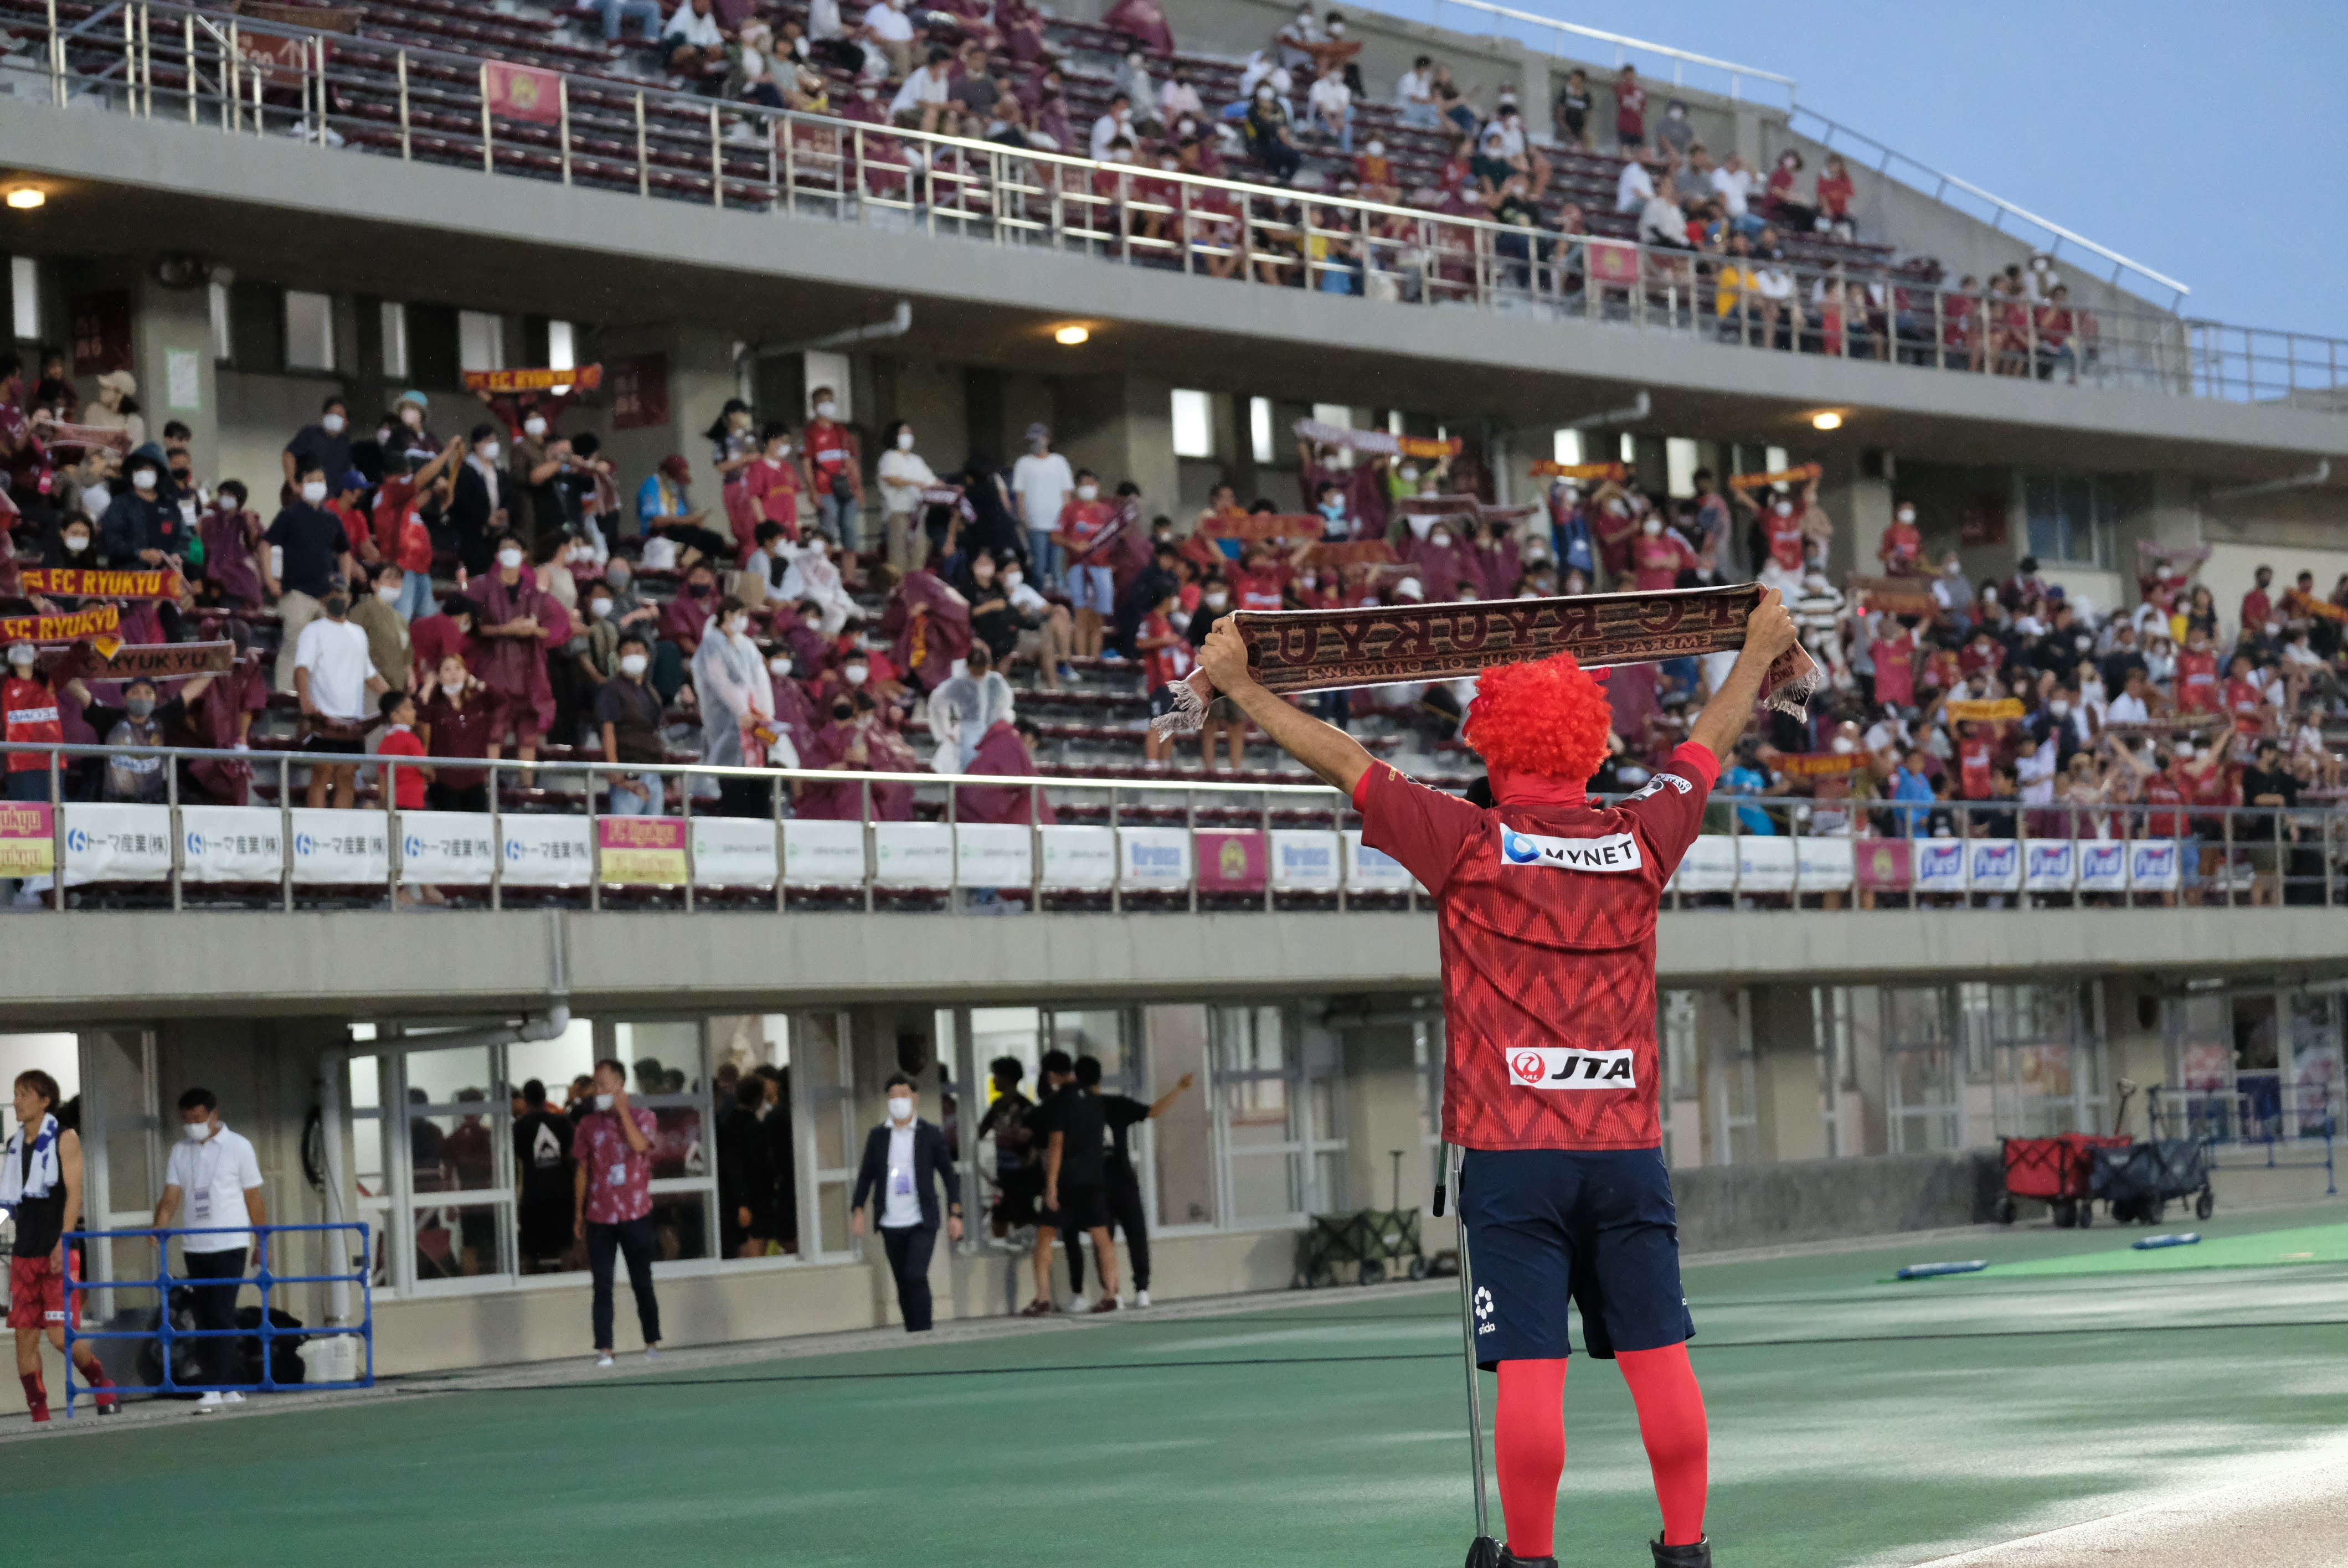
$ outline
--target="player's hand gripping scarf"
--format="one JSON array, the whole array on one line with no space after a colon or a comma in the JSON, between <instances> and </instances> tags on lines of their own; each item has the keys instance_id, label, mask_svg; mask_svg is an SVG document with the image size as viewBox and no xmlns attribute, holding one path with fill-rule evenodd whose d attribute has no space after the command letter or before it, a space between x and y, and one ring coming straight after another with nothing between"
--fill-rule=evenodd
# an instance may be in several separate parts
<instances>
[{"instance_id":1,"label":"player's hand gripping scarf","mask_svg":"<svg viewBox=\"0 0 2348 1568\"><path fill-rule=\"evenodd\" d=\"M1274 693L1300 694L1357 687L1457 679L1496 666L1568 653L1591 669L1741 650L1746 621L1765 591L1756 584L1631 593L1318 610L1237 612L1236 622L1249 646L1251 668L1257 681ZM1821 679L1820 668L1798 641L1772 665L1763 690L1767 705L1799 718ZM1199 731L1216 692L1201 668L1173 686L1174 708L1151 725L1161 735Z\"/></svg>"}]
</instances>

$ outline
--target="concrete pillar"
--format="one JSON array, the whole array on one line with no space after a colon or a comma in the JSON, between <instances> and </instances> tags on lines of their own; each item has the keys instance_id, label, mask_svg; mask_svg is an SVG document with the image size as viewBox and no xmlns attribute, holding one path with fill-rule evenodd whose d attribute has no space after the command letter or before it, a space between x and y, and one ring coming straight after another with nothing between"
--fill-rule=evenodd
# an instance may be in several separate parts
<instances>
[{"instance_id":1,"label":"concrete pillar","mask_svg":"<svg viewBox=\"0 0 2348 1568\"><path fill-rule=\"evenodd\" d=\"M1419 1080L1414 1055L1415 1030L1408 1023L1375 1023L1347 1032L1344 1037L1347 1155L1345 1204L1348 1208L1386 1208L1397 1203L1392 1150L1403 1151L1399 1204L1406 1208L1424 1206L1431 1192L1431 1165L1423 1154L1423 1123L1418 1098Z\"/></svg>"},{"instance_id":2,"label":"concrete pillar","mask_svg":"<svg viewBox=\"0 0 2348 1568\"><path fill-rule=\"evenodd\" d=\"M2168 1057L2157 981L2147 977L2115 977L2103 981L2103 1021L2109 1105L2116 1110L2119 1103L2122 1079L2138 1085L2120 1130L2139 1138L2149 1134L2150 1090L2166 1084L2168 1074Z\"/></svg>"},{"instance_id":3,"label":"concrete pillar","mask_svg":"<svg viewBox=\"0 0 2348 1568\"><path fill-rule=\"evenodd\" d=\"M149 439L160 443L163 425L175 419L190 425L196 454L218 452L219 412L208 291L201 285L188 289L168 289L149 279L142 279L136 288L133 335L135 370Z\"/></svg>"},{"instance_id":4,"label":"concrete pillar","mask_svg":"<svg viewBox=\"0 0 2348 1568\"><path fill-rule=\"evenodd\" d=\"M1091 468L1100 477L1104 496L1111 495L1119 482L1129 478L1142 487L1145 517L1171 508L1179 493L1179 475L1172 451L1170 422L1170 383L1143 375L1066 378L1053 383L1054 425L1056 446L1075 468Z\"/></svg>"},{"instance_id":5,"label":"concrete pillar","mask_svg":"<svg viewBox=\"0 0 2348 1568\"><path fill-rule=\"evenodd\" d=\"M1890 471L1889 455L1876 477L1869 477L1863 453L1854 451L1824 457L1819 498L1837 528L1828 549L1828 571L1837 579L1857 569L1875 569L1875 549L1884 528L1891 525L1893 511L1893 483L1882 475Z\"/></svg>"},{"instance_id":6,"label":"concrete pillar","mask_svg":"<svg viewBox=\"0 0 2348 1568\"><path fill-rule=\"evenodd\" d=\"M1747 988L1755 1064L1757 1147L1764 1161L1786 1161L1824 1158L1829 1154L1821 1112L1821 1086L1811 988L1804 984Z\"/></svg>"},{"instance_id":7,"label":"concrete pillar","mask_svg":"<svg viewBox=\"0 0 2348 1568\"><path fill-rule=\"evenodd\" d=\"M1740 104L1734 111L1734 150L1756 170L1766 176L1766 170L1764 161L1764 148L1761 118L1754 108Z\"/></svg>"}]
</instances>

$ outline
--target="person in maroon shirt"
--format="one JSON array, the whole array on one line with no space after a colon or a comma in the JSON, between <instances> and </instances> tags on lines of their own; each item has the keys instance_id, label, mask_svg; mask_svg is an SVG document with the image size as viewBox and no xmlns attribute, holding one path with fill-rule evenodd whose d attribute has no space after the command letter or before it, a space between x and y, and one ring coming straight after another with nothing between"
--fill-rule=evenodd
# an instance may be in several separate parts
<instances>
[{"instance_id":1,"label":"person in maroon shirt","mask_svg":"<svg viewBox=\"0 0 2348 1568\"><path fill-rule=\"evenodd\" d=\"M2275 618L2275 607L2270 592L2273 579L2273 569L2267 564L2256 568L2253 588L2244 595L2240 609L2239 635L2244 638L2266 636L2266 624Z\"/></svg>"},{"instance_id":2,"label":"person in maroon shirt","mask_svg":"<svg viewBox=\"0 0 2348 1568\"><path fill-rule=\"evenodd\" d=\"M428 754L436 758L477 759L489 755L490 705L486 689L470 676L463 657L452 652L424 676L419 691L419 727ZM485 769L437 766L427 794L432 810L485 812L489 809Z\"/></svg>"},{"instance_id":3,"label":"person in maroon shirt","mask_svg":"<svg viewBox=\"0 0 2348 1568\"><path fill-rule=\"evenodd\" d=\"M548 648L568 640L571 620L560 603L540 588L520 538L509 533L499 538L494 565L475 588L481 609L476 631L484 643L476 667L491 697L489 757L499 757L509 733L516 739L518 758L526 764L534 760L539 742L553 721L554 703L548 669Z\"/></svg>"},{"instance_id":4,"label":"person in maroon shirt","mask_svg":"<svg viewBox=\"0 0 2348 1568\"><path fill-rule=\"evenodd\" d=\"M438 613L413 620L409 626L412 664L410 689L419 689L424 677L440 669L447 659L453 655L469 668L479 655L480 648L473 634L479 620L478 608L469 597L451 595L443 600Z\"/></svg>"},{"instance_id":5,"label":"person in maroon shirt","mask_svg":"<svg viewBox=\"0 0 2348 1568\"><path fill-rule=\"evenodd\" d=\"M1463 733L1486 762L1495 804L1488 809L1410 782L1338 729L1312 719L1252 679L1246 641L1232 620L1219 623L1200 652L1209 678L1279 746L1354 802L1367 843L1401 861L1430 893L1437 914L1447 1030L1443 1135L1464 1151L1458 1200L1474 1270L1477 1362L1499 1373L1495 1451L1511 1562L1550 1558L1564 1447L1561 1408L1569 1297L1581 1300L1589 1353L1619 1360L1637 1407L1663 1518L1653 1557L1661 1568L1709 1568L1703 1523L1708 1446L1702 1401L1684 1345L1694 1331L1680 1283L1669 1179L1661 1153L1654 931L1662 891L1699 829L1707 794L1751 717L1773 661L1797 643L1792 620L1772 589L1747 619L1745 649L1683 743L1643 789L1616 807L1590 801L1587 782L1609 750L1607 698L1569 655L1484 671Z\"/></svg>"},{"instance_id":6,"label":"person in maroon shirt","mask_svg":"<svg viewBox=\"0 0 2348 1568\"><path fill-rule=\"evenodd\" d=\"M235 648L232 666L205 688L192 715L199 744L206 749L247 751L252 717L266 707L272 683L266 663L250 650L250 630L243 622L232 620L229 627ZM242 760L207 759L190 764L191 776L221 804L246 805L252 775L252 764Z\"/></svg>"}]
</instances>

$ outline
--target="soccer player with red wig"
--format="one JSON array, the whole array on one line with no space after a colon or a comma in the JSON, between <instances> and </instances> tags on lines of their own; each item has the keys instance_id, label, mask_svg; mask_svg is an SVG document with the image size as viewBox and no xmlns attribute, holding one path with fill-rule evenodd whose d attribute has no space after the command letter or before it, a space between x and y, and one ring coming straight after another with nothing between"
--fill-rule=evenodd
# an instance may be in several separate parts
<instances>
[{"instance_id":1,"label":"soccer player with red wig","mask_svg":"<svg viewBox=\"0 0 2348 1568\"><path fill-rule=\"evenodd\" d=\"M1744 651L1669 763L1619 806L1590 801L1586 784L1606 753L1612 715L1603 692L1569 654L1484 671L1463 733L1487 764L1494 804L1488 809L1414 783L1372 758L1344 733L1307 716L1251 678L1245 641L1229 618L1213 629L1200 659L1214 686L1292 756L1354 799L1367 844L1402 860L1434 899L1438 919L1447 1039L1443 1120L1446 1140L1463 1150L1458 1207L1475 1262L1477 1363L1499 1376L1494 1445L1508 1539L1503 1565L1553 1568L1554 1514L1564 1455L1562 1406L1569 1298L1581 1306L1588 1354L1619 1362L1635 1402L1663 1514L1657 1568L1710 1568L1703 1516L1708 1475L1704 1409L1684 1344L1694 1333L1680 1286L1674 1210L1661 1148L1654 935L1661 894L1700 825L1706 795L1752 715L1771 664L1797 641L1791 618L1772 589L1747 618Z\"/></svg>"}]
</instances>

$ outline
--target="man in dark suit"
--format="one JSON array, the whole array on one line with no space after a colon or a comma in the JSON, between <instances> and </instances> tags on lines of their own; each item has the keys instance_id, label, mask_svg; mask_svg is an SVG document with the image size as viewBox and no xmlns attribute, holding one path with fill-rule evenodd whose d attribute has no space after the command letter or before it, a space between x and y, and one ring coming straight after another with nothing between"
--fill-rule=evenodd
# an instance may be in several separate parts
<instances>
[{"instance_id":1,"label":"man in dark suit","mask_svg":"<svg viewBox=\"0 0 2348 1568\"><path fill-rule=\"evenodd\" d=\"M908 1332L929 1331L932 1319L932 1291L926 1276L942 1218L934 1182L942 1177L946 1192L945 1225L950 1241L960 1241L963 1232L960 1179L938 1126L917 1117L916 1084L901 1071L890 1077L887 1087L889 1119L869 1134L851 1204L853 1234L866 1232L865 1204L870 1198L898 1292L901 1314Z\"/></svg>"}]
</instances>

